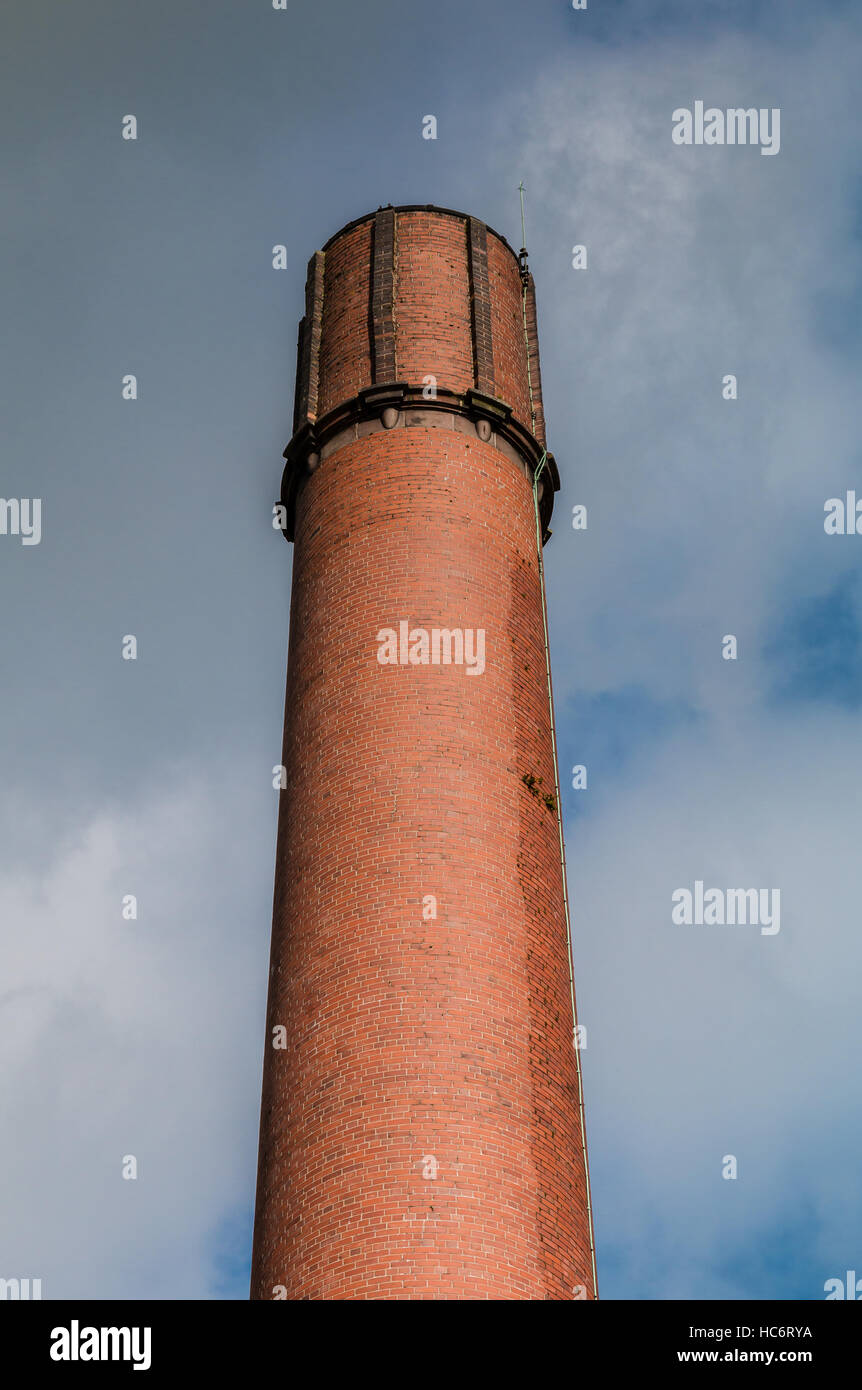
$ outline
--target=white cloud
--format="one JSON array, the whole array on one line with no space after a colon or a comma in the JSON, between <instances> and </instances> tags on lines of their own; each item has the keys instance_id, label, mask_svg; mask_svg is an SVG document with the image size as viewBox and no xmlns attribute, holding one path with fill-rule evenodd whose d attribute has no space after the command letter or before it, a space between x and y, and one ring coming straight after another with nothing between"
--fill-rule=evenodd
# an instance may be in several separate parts
<instances>
[{"instance_id":1,"label":"white cloud","mask_svg":"<svg viewBox=\"0 0 862 1390\"><path fill-rule=\"evenodd\" d=\"M512 159L529 170L530 244L538 286L546 415L563 480L548 558L560 694L570 679L560 651L578 649L577 686L596 691L636 678L664 697L686 691L716 712L726 699L711 670L721 634L734 631L745 643L747 660L736 669L736 689L754 697L762 686L758 644L778 602L856 564L855 555L823 545L823 502L858 478L858 365L829 350L823 340L820 305L859 286L860 245L852 233L853 193L862 137L854 112L859 20L822 24L806 46L782 47L754 35L615 48L586 45L544 74L518 105L523 121ZM700 98L723 107L737 104L782 107L782 150L769 160L750 147L677 147L671 142L671 112ZM589 532L573 533L569 511L575 501L590 505ZM591 264L586 272L570 270L570 247L587 243ZM739 377L739 401L721 400L721 378L731 371Z\"/></svg>"},{"instance_id":2,"label":"white cloud","mask_svg":"<svg viewBox=\"0 0 862 1390\"><path fill-rule=\"evenodd\" d=\"M163 790L143 798L138 810L105 810L71 833L39 873L6 871L0 877L5 985L0 1000L0 1044L4 1058L0 1094L8 1140L0 1152L0 1184L9 1198L2 1245L4 1277L42 1278L44 1297L200 1297L219 1292L215 1249L219 1224L249 1205L256 1150L274 816L264 777L257 796L235 772L213 775L188 766L163 779ZM123 921L120 900L128 892L138 895L138 921ZM138 1180L123 1181L120 1166L126 1153L138 1157ZM251 855L237 838L238 824L261 848Z\"/></svg>"},{"instance_id":3,"label":"white cloud","mask_svg":"<svg viewBox=\"0 0 862 1390\"><path fill-rule=\"evenodd\" d=\"M847 1231L858 1231L862 1215L857 1176L861 1113L854 1046L862 956L858 920L858 774L846 752L859 727L851 717L819 717L806 723L742 726L733 738L695 735L664 747L645 772L590 818L571 827L567 838L580 1018L589 1028L585 1081L600 1245L623 1262L616 1289L637 1297L647 1245L651 1297L741 1296L715 1283L718 1264L757 1249L760 1233L778 1231L791 1213L811 1212L812 1232L825 1272L812 1264L807 1297L820 1297L824 1278L847 1267ZM769 938L753 927L676 926L671 923L671 893L699 878L708 886L781 888L781 931ZM739 1159L739 1179L731 1183L720 1178L721 1157L729 1152ZM774 1273L765 1272L753 1296L775 1296Z\"/></svg>"}]
</instances>

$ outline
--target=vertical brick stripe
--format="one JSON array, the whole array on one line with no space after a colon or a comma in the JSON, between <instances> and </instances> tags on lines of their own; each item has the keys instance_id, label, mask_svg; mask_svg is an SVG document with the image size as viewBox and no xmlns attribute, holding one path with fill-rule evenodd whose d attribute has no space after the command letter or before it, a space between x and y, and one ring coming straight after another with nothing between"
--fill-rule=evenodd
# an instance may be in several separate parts
<instances>
[{"instance_id":1,"label":"vertical brick stripe","mask_svg":"<svg viewBox=\"0 0 862 1390\"><path fill-rule=\"evenodd\" d=\"M534 433L536 438L544 448L546 444L545 422L543 408L537 325L537 316L535 286L531 273L527 283L526 306L527 348L529 363L533 408L535 416Z\"/></svg>"},{"instance_id":2,"label":"vertical brick stripe","mask_svg":"<svg viewBox=\"0 0 862 1390\"><path fill-rule=\"evenodd\" d=\"M295 395L294 432L308 421L317 419L319 383L319 363L324 291L324 252L316 251L309 261L306 283L306 312L300 323L297 350L297 374Z\"/></svg>"},{"instance_id":3,"label":"vertical brick stripe","mask_svg":"<svg viewBox=\"0 0 862 1390\"><path fill-rule=\"evenodd\" d=\"M485 225L473 218L467 218L467 237L474 375L476 389L488 395L495 395L495 384L487 248L487 231Z\"/></svg>"},{"instance_id":4,"label":"vertical brick stripe","mask_svg":"<svg viewBox=\"0 0 862 1390\"><path fill-rule=\"evenodd\" d=\"M352 228L325 248L325 282L320 349L320 372L317 413L318 419L365 387L372 384L370 304L372 272L371 266L373 218Z\"/></svg>"},{"instance_id":5,"label":"vertical brick stripe","mask_svg":"<svg viewBox=\"0 0 862 1390\"><path fill-rule=\"evenodd\" d=\"M463 392L475 386L471 322L468 255L464 218L434 216L417 210L397 213L396 354L399 379L418 385L433 376L439 389Z\"/></svg>"},{"instance_id":6,"label":"vertical brick stripe","mask_svg":"<svg viewBox=\"0 0 862 1390\"><path fill-rule=\"evenodd\" d=\"M294 434L307 419L308 405L309 357L310 346L307 328L307 320L304 315L298 326L293 425Z\"/></svg>"},{"instance_id":7,"label":"vertical brick stripe","mask_svg":"<svg viewBox=\"0 0 862 1390\"><path fill-rule=\"evenodd\" d=\"M488 239L488 268L496 398L510 406L516 419L530 428L530 409L527 379L527 354L525 350L522 284L518 264L511 252L492 234Z\"/></svg>"},{"instance_id":8,"label":"vertical brick stripe","mask_svg":"<svg viewBox=\"0 0 862 1390\"><path fill-rule=\"evenodd\" d=\"M395 328L394 304L395 292L395 212L391 209L382 209L375 215L373 235L371 291L371 336L373 383L391 382L396 379Z\"/></svg>"}]
</instances>

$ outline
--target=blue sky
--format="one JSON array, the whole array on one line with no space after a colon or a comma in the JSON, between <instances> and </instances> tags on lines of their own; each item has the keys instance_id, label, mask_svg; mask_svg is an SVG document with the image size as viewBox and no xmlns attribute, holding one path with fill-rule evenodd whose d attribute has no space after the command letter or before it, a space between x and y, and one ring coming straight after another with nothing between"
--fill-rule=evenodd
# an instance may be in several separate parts
<instances>
[{"instance_id":1,"label":"blue sky","mask_svg":"<svg viewBox=\"0 0 862 1390\"><path fill-rule=\"evenodd\" d=\"M3 495L43 498L41 545L0 537L3 606L0 828L0 1089L14 1143L0 1153L0 1275L42 1278L45 1297L246 1298L277 806L269 774L280 750L291 553L269 523L291 421L295 340L308 256L344 223L384 203L429 202L472 212L519 245L518 180L527 183L527 237L537 288L547 434L563 477L546 558L579 1011L590 1039L583 1057L600 1288L604 1298L822 1298L824 1280L862 1266L860 1090L854 1058L862 953L858 924L861 537L824 535L824 501L862 487L858 422L862 241L858 80L862 15L854 3L591 0L585 13L563 3L292 0L283 14L261 0L48 3L8 11L9 76L0 94L9 172L4 198ZM782 928L777 936L671 926L671 892L695 882L781 888ZM670 113L701 98L709 105L781 108L781 151L674 146ZM138 1182L119 1179L123 1154L139 1156ZM588 764L589 790L570 790L573 763ZM122 922L119 901L137 893L139 921ZM138 662L120 660L123 634L138 635ZM571 246L588 245L589 270L572 271ZM139 400L120 399L124 373L138 375ZM119 138L124 114L138 116L138 141ZM738 636L739 660L720 659L725 633ZM288 271L272 271L273 244L288 246ZM726 372L738 375L739 400L721 399ZM424 114L438 116L438 140L420 138ZM570 528L574 504L588 506L588 530ZM738 1180L720 1179L726 1153L738 1156Z\"/></svg>"}]
</instances>

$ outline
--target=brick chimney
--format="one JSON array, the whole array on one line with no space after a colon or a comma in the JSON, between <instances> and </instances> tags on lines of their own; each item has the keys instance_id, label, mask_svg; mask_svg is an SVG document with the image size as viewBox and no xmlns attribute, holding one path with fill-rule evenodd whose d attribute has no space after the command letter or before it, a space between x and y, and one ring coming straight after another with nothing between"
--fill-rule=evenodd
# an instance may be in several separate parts
<instances>
[{"instance_id":1,"label":"brick chimney","mask_svg":"<svg viewBox=\"0 0 862 1390\"><path fill-rule=\"evenodd\" d=\"M561 1300L595 1297L594 1261L551 716L538 534L546 540L559 475L545 448L534 287L525 259L478 219L431 206L387 207L343 227L310 262L298 346L294 425L282 486L286 536L294 547L286 700L251 1295L266 1300Z\"/></svg>"}]
</instances>

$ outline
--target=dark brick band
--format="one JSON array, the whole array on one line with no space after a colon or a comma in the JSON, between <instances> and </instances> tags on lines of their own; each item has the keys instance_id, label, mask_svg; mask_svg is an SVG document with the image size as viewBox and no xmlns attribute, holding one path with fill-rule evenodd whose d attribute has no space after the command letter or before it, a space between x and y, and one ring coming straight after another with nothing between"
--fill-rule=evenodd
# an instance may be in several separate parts
<instances>
[{"instance_id":1,"label":"dark brick band","mask_svg":"<svg viewBox=\"0 0 862 1390\"><path fill-rule=\"evenodd\" d=\"M537 325L537 317L535 287L533 277L529 273L526 290L526 324L527 348L534 419L533 433L542 446L546 445L545 422L543 408Z\"/></svg>"},{"instance_id":2,"label":"dark brick band","mask_svg":"<svg viewBox=\"0 0 862 1390\"><path fill-rule=\"evenodd\" d=\"M495 387L487 245L487 229L485 224L471 217L467 221L468 268L469 275L471 320L475 388L479 391L492 397L495 393Z\"/></svg>"},{"instance_id":3,"label":"dark brick band","mask_svg":"<svg viewBox=\"0 0 862 1390\"><path fill-rule=\"evenodd\" d=\"M306 312L299 325L297 349L297 365L294 418L294 432L307 422L314 422L317 417L319 381L319 356L321 335L324 288L324 253L317 250L311 258L308 265L305 294L306 300Z\"/></svg>"},{"instance_id":4,"label":"dark brick band","mask_svg":"<svg viewBox=\"0 0 862 1390\"><path fill-rule=\"evenodd\" d=\"M393 382L396 376L394 299L395 295L395 256L396 242L394 209L388 208L377 211L373 225L370 330L373 383Z\"/></svg>"}]
</instances>

